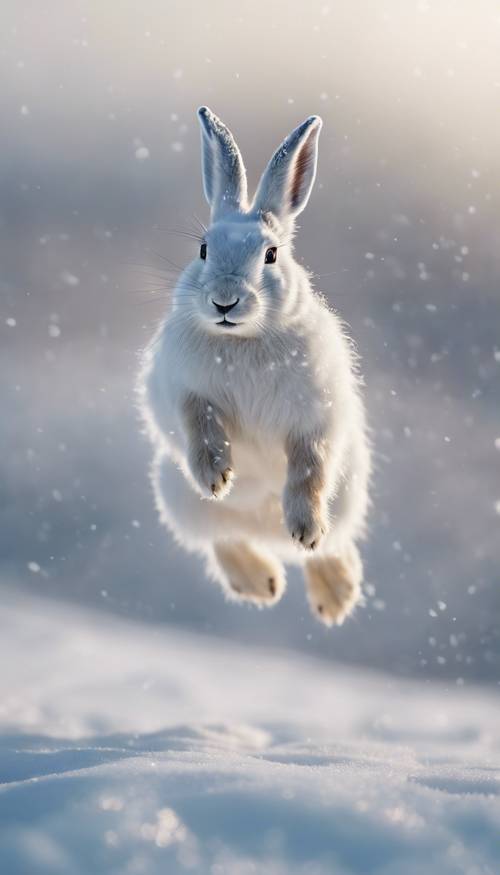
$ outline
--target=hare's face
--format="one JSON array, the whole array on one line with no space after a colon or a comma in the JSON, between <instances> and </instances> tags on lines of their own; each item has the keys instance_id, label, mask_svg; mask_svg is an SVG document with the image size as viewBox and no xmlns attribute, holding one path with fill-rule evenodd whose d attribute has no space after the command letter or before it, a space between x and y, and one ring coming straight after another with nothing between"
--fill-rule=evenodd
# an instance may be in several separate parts
<instances>
[{"instance_id":1,"label":"hare's face","mask_svg":"<svg viewBox=\"0 0 500 875\"><path fill-rule=\"evenodd\" d=\"M296 217L304 209L310 194L316 171L318 138L321 127L321 118L312 115L290 134L274 154L260 181L252 205L248 204L246 174L240 152L230 131L206 106L198 111L202 134L202 163L204 191L211 210L211 224L200 247L200 257L187 268L178 284L175 303L192 319L215 335L237 334L249 337L264 333L281 324L290 293L297 281L297 266L292 259L290 242Z\"/></svg>"},{"instance_id":2,"label":"hare's face","mask_svg":"<svg viewBox=\"0 0 500 875\"><path fill-rule=\"evenodd\" d=\"M189 268L191 311L211 333L220 335L226 333L248 336L255 336L279 321L284 296L282 292L287 253L277 225L256 214L242 214L226 215L222 220L214 223L206 233L200 248L199 259Z\"/></svg>"}]
</instances>

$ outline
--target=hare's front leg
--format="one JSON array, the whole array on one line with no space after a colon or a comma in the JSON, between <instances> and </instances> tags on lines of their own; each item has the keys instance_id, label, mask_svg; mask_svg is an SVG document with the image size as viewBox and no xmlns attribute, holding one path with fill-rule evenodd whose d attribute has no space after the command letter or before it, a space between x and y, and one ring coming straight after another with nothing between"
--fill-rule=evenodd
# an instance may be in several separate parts
<instances>
[{"instance_id":1,"label":"hare's front leg","mask_svg":"<svg viewBox=\"0 0 500 875\"><path fill-rule=\"evenodd\" d=\"M194 394L189 394L184 400L182 409L187 438L187 455L190 474L196 488L203 497L222 499L229 491L232 484L233 474L230 444L224 427L221 413L214 405Z\"/></svg>"},{"instance_id":2,"label":"hare's front leg","mask_svg":"<svg viewBox=\"0 0 500 875\"><path fill-rule=\"evenodd\" d=\"M289 435L286 444L286 451L288 459L288 473L283 502L285 521L293 539L307 549L314 549L328 529L327 510L327 479L326 475L327 457L327 442L315 435Z\"/></svg>"}]
</instances>

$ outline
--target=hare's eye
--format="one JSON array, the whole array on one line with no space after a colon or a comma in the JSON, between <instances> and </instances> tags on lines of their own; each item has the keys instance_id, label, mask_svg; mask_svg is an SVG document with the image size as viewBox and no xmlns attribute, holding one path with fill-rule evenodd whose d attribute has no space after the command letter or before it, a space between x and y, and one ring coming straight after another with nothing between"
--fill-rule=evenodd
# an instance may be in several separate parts
<instances>
[{"instance_id":1,"label":"hare's eye","mask_svg":"<svg viewBox=\"0 0 500 875\"><path fill-rule=\"evenodd\" d=\"M206 260L207 254L207 243L203 242L200 247L200 257L202 260Z\"/></svg>"},{"instance_id":2,"label":"hare's eye","mask_svg":"<svg viewBox=\"0 0 500 875\"><path fill-rule=\"evenodd\" d=\"M277 247L271 247L266 250L265 257L265 263L268 264L272 264L276 262L277 254Z\"/></svg>"}]
</instances>

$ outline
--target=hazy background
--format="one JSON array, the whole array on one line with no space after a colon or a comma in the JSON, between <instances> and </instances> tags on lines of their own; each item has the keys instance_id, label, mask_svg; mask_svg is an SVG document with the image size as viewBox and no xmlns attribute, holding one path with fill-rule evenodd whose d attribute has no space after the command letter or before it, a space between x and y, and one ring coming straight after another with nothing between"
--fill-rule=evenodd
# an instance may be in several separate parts
<instances>
[{"instance_id":1,"label":"hazy background","mask_svg":"<svg viewBox=\"0 0 500 875\"><path fill-rule=\"evenodd\" d=\"M5 588L94 605L135 618L179 624L258 644L263 641L421 677L497 681L500 661L500 262L499 192L500 170L500 10L493 0L471 3L398 0L324 2L156 2L3 0L0 11L1 137L0 161L1 419L1 579ZM317 184L297 238L297 255L319 275L317 284L349 324L361 352L377 456L372 527L365 551L368 605L340 630L325 631L310 616L298 576L292 572L286 599L269 613L226 604L217 588L204 579L200 563L174 547L157 523L147 478L150 451L136 421L132 389L139 351L153 331L168 297L150 295L164 255L181 265L196 253L196 245L168 230L193 228L194 216L208 217L201 187L197 106L205 102L230 125L241 147L253 185L280 139L306 116L318 112L324 119Z\"/></svg>"}]
</instances>

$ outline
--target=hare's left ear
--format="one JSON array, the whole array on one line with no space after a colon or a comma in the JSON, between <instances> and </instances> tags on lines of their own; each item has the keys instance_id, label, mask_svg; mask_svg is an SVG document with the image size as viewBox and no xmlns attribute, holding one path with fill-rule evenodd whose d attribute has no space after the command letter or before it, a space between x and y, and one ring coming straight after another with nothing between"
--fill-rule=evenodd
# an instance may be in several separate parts
<instances>
[{"instance_id":1,"label":"hare's left ear","mask_svg":"<svg viewBox=\"0 0 500 875\"><path fill-rule=\"evenodd\" d=\"M231 133L218 117L206 107L202 107L197 111L201 127L202 143L202 168L204 192L211 209L212 221L227 211L246 208L247 188L246 174L241 154Z\"/></svg>"},{"instance_id":2,"label":"hare's left ear","mask_svg":"<svg viewBox=\"0 0 500 875\"><path fill-rule=\"evenodd\" d=\"M293 220L305 207L309 198L316 174L318 147L318 139L322 124L321 117L312 116L307 119L289 135L274 154L260 181L254 202L254 208L262 212L270 211L282 221Z\"/></svg>"}]
</instances>

